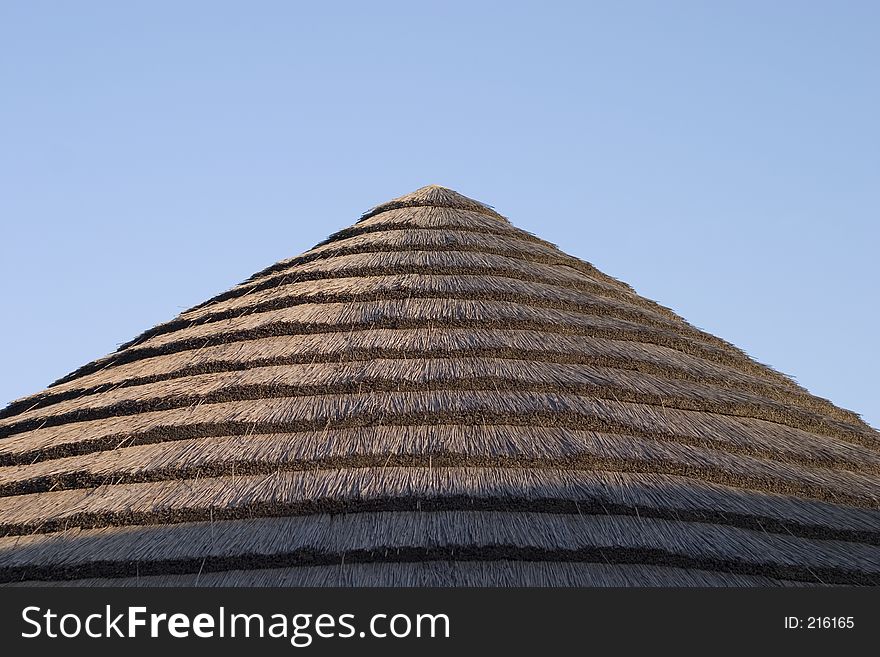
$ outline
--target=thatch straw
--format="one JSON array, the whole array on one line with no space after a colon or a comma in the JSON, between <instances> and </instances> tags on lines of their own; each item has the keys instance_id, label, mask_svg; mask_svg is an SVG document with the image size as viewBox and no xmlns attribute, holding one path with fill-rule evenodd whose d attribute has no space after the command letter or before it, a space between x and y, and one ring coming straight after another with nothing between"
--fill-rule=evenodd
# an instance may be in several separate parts
<instances>
[{"instance_id":1,"label":"thatch straw","mask_svg":"<svg viewBox=\"0 0 880 657\"><path fill-rule=\"evenodd\" d=\"M28 410L0 421L0 437L22 434L33 429L84 422L88 420L142 415L149 412L231 401L302 397L313 398L329 390L363 396L375 392L427 392L432 395L494 391L576 394L596 399L701 411L708 413L756 418L833 437L860 441L864 432L859 428L746 393L648 374L562 363L536 363L525 369L520 361L481 358L437 359L417 358L344 363L298 364L264 367L235 372L197 375L92 394L87 397L57 402L46 408ZM503 403L484 406L488 413L505 415L516 412ZM384 415L388 412L377 408L371 411L364 407L371 415Z\"/></svg>"},{"instance_id":2,"label":"thatch straw","mask_svg":"<svg viewBox=\"0 0 880 657\"><path fill-rule=\"evenodd\" d=\"M787 387L796 387L780 374L764 377L762 366L726 349L691 339L669 326L653 326L600 314L591 314L537 307L509 301L432 298L310 303L223 319L159 334L86 366L58 382L54 387L110 367L162 354L201 349L210 345L281 335L361 331L381 328L400 329L437 328L531 330L554 334L580 335L661 345L750 373Z\"/></svg>"},{"instance_id":3,"label":"thatch straw","mask_svg":"<svg viewBox=\"0 0 880 657\"><path fill-rule=\"evenodd\" d=\"M880 436L855 415L811 394L788 379L582 261L515 227L490 207L434 185L381 206L303 255L281 261L39 392L0 411L0 559L0 581L67 581L80 584L209 584L689 585L880 584Z\"/></svg>"},{"instance_id":4,"label":"thatch straw","mask_svg":"<svg viewBox=\"0 0 880 657\"><path fill-rule=\"evenodd\" d=\"M363 586L380 587L478 587L492 586L513 587L627 587L637 586L666 587L702 587L715 586L732 587L815 586L820 585L759 576L693 569L625 564L519 561L498 560L494 561L444 561L377 563L347 563L339 565L270 568L259 570L235 570L190 574L85 579L60 581L55 585L66 586L180 587L185 586L220 587L339 587ZM9 582L0 586L24 586L45 585L43 581Z\"/></svg>"},{"instance_id":5,"label":"thatch straw","mask_svg":"<svg viewBox=\"0 0 880 657\"><path fill-rule=\"evenodd\" d=\"M123 363L54 387L49 391L9 405L0 415L1 419L15 414L21 419L24 411L104 391L110 388L127 387L201 374L238 371L266 366L364 361L371 359L426 359L491 357L522 361L575 364L643 372L673 379L718 384L727 388L751 393L852 423L858 419L826 402L802 393L790 386L784 386L712 361L655 344L526 330L474 329L380 329L282 336L217 344L196 350L173 352Z\"/></svg>"},{"instance_id":6,"label":"thatch straw","mask_svg":"<svg viewBox=\"0 0 880 657\"><path fill-rule=\"evenodd\" d=\"M0 581L167 574L223 570L340 563L344 555L346 563L414 561L521 559L527 561L597 562L652 565L702 569L830 584L880 584L880 547L832 540L807 539L727 526L671 520L625 516L503 511L400 511L324 514L215 522L184 522L163 525L70 530L0 539Z\"/></svg>"},{"instance_id":7,"label":"thatch straw","mask_svg":"<svg viewBox=\"0 0 880 657\"><path fill-rule=\"evenodd\" d=\"M372 208L363 214L358 223L364 222L372 217L401 208L450 208L461 211L481 213L501 222L509 222L506 218L495 211L493 207L489 205L463 195L448 188L431 184L423 187L403 196L390 200Z\"/></svg>"},{"instance_id":8,"label":"thatch straw","mask_svg":"<svg viewBox=\"0 0 880 657\"><path fill-rule=\"evenodd\" d=\"M437 453L421 458L405 452L376 455L357 453L308 461L290 456L280 436L253 445L244 440L185 445L164 455L150 470L136 461L153 447L134 448L123 458L109 459L52 477L21 479L46 468L46 463L20 467L17 472L4 473L4 493L21 484L19 491L46 490L9 496L0 512L0 536L52 532L72 526L95 527L329 512L346 513L380 510L497 509L625 515L706 522L790 535L880 544L880 515L875 508L862 508L808 499L809 491L833 496L834 502L873 503L871 483L856 475L818 470L803 473L794 468L747 459L745 466L723 468L709 461L712 452L681 456L670 450L611 444L569 450L571 457L557 460ZM291 448L314 455L314 447L287 441ZM685 475L657 474L649 469L656 463L655 470L681 470ZM710 483L713 478L730 480L730 484ZM73 464L55 464L55 471ZM770 490L790 490L785 496Z\"/></svg>"},{"instance_id":9,"label":"thatch straw","mask_svg":"<svg viewBox=\"0 0 880 657\"><path fill-rule=\"evenodd\" d=\"M319 430L326 428L359 428L380 425L478 425L553 426L622 433L790 460L873 471L880 455L872 448L765 420L606 399L559 392L529 391L521 385L496 390L490 382L488 389L466 390L449 389L405 391L355 392L328 395L312 394L290 397L272 398L267 394L244 395L242 400L208 403L192 402L191 406L153 411L141 410L133 414L40 427L13 434L0 442L0 465L23 463L117 447L121 444L142 444L182 438L250 433Z\"/></svg>"}]
</instances>

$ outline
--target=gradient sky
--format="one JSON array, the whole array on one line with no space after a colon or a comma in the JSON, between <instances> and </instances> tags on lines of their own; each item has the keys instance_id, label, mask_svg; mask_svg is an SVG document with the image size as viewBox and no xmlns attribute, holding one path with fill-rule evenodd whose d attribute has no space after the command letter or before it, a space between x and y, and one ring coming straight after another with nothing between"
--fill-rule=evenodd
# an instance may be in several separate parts
<instances>
[{"instance_id":1,"label":"gradient sky","mask_svg":"<svg viewBox=\"0 0 880 657\"><path fill-rule=\"evenodd\" d=\"M876 2L322 2L59 2L0 0L0 273L4 298L0 337L0 404L38 390L75 368L280 259L302 252L378 203L432 182L490 203L516 223L605 271L807 386L880 427L878 260L880 188L880 3Z\"/></svg>"}]
</instances>

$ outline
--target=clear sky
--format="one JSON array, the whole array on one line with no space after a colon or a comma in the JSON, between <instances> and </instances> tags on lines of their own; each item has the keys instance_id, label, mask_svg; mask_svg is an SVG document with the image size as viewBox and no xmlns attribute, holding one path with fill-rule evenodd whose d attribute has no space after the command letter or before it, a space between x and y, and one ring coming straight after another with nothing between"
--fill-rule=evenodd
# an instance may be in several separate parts
<instances>
[{"instance_id":1,"label":"clear sky","mask_svg":"<svg viewBox=\"0 0 880 657\"><path fill-rule=\"evenodd\" d=\"M485 201L523 227L592 263L805 385L880 427L880 367L878 291L880 280L880 3L844 1L614 2L222 2L1 0L0 5L0 269L4 314L0 327L0 404L38 390L77 367L281 258L299 254L379 202L433 182Z\"/></svg>"}]
</instances>

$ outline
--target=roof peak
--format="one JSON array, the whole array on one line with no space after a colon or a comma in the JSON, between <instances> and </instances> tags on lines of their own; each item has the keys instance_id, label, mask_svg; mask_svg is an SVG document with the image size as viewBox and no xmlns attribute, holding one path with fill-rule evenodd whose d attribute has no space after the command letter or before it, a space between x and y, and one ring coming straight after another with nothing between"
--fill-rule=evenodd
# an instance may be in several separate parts
<instances>
[{"instance_id":1,"label":"roof peak","mask_svg":"<svg viewBox=\"0 0 880 657\"><path fill-rule=\"evenodd\" d=\"M383 212L395 209L409 207L444 207L477 212L491 216L507 222L505 217L496 212L492 207L484 203L463 195L456 191L440 185L432 184L420 188L406 195L392 199L376 206L368 211L361 217L361 221Z\"/></svg>"}]
</instances>

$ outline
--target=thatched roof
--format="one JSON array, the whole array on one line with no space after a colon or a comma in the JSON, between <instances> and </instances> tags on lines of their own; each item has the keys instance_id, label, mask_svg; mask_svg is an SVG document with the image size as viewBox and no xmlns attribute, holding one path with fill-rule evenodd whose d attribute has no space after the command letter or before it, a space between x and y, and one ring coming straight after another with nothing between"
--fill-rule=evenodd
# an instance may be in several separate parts
<instances>
[{"instance_id":1,"label":"thatched roof","mask_svg":"<svg viewBox=\"0 0 880 657\"><path fill-rule=\"evenodd\" d=\"M434 185L377 207L312 250L261 271L242 283L0 412L0 581L137 584L726 585L880 583L880 435L852 413L809 394L795 383L589 265L513 226L491 207Z\"/></svg>"}]
</instances>

